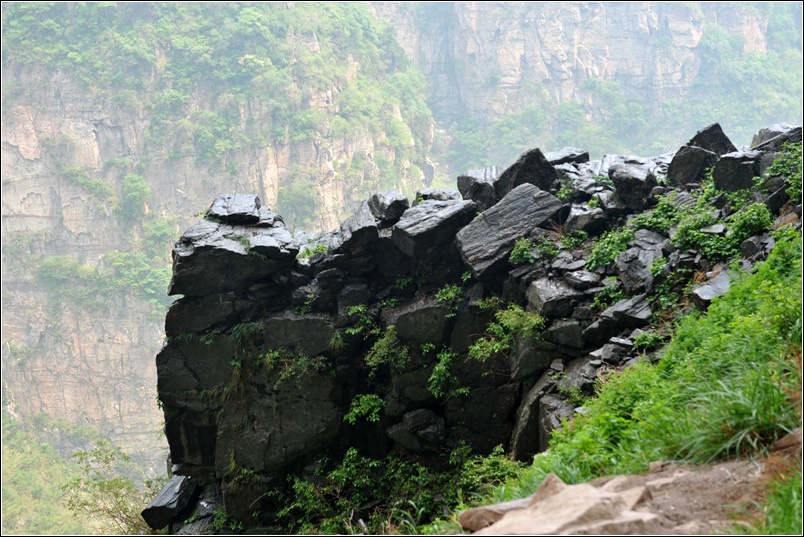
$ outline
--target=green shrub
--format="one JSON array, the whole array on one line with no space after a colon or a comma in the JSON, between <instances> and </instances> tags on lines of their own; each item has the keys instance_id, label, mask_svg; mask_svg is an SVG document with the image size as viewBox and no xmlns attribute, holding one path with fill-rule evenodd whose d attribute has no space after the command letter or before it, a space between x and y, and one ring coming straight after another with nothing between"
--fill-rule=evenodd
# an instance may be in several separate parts
<instances>
[{"instance_id":1,"label":"green shrub","mask_svg":"<svg viewBox=\"0 0 804 537\"><path fill-rule=\"evenodd\" d=\"M586 269L593 270L599 267L603 267L610 266L618 256L626 250L629 242L634 239L634 231L628 227L606 232L596 241L594 247L587 258Z\"/></svg>"},{"instance_id":2,"label":"green shrub","mask_svg":"<svg viewBox=\"0 0 804 537\"><path fill-rule=\"evenodd\" d=\"M379 395L373 394L357 394L354 398L351 403L349 412L342 418L347 422L353 425L360 419L364 418L370 422L376 422L380 420L380 413L385 406L385 402Z\"/></svg>"},{"instance_id":3,"label":"green shrub","mask_svg":"<svg viewBox=\"0 0 804 537\"><path fill-rule=\"evenodd\" d=\"M516 266L517 266L535 263L536 259L532 253L535 245L528 239L524 237L516 241L509 257L509 261Z\"/></svg>"},{"instance_id":4,"label":"green shrub","mask_svg":"<svg viewBox=\"0 0 804 537\"><path fill-rule=\"evenodd\" d=\"M495 312L495 322L490 323L486 328L486 335L477 339L469 348L469 356L475 359L483 361L510 350L515 335L521 337L538 337L540 331L546 323L546 319L540 315L526 311L520 306L516 304L509 304L508 306Z\"/></svg>"}]
</instances>

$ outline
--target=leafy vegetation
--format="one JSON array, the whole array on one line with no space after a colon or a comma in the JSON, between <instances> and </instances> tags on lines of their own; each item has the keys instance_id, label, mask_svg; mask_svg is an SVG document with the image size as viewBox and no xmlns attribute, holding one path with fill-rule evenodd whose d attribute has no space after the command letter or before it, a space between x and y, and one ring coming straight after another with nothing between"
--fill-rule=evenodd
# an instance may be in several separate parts
<instances>
[{"instance_id":1,"label":"leafy vegetation","mask_svg":"<svg viewBox=\"0 0 804 537\"><path fill-rule=\"evenodd\" d=\"M374 459L364 456L356 448L350 448L337 464L323 464L314 481L307 481L295 476L290 476L290 491L283 500L285 507L279 511L278 517L291 532L302 533L320 532L327 534L362 532L367 534L416 532L417 525L427 522L436 516L458 508L469 495L481 493L515 475L523 465L507 459L500 445L487 457L471 456L468 446L462 446L451 453L442 455L434 466L427 466L404 457L390 455L383 459Z\"/></svg>"},{"instance_id":2,"label":"leafy vegetation","mask_svg":"<svg viewBox=\"0 0 804 537\"><path fill-rule=\"evenodd\" d=\"M477 339L469 348L469 356L475 359L484 361L496 355L508 352L511 348L514 336L525 337L538 337L539 332L545 325L546 319L540 315L526 311L520 306L516 304L509 304L505 307L498 309L495 313L495 321L490 323L486 329L486 335Z\"/></svg>"},{"instance_id":3,"label":"leafy vegetation","mask_svg":"<svg viewBox=\"0 0 804 537\"><path fill-rule=\"evenodd\" d=\"M373 394L359 394L352 400L349 411L344 417L344 421L354 425L358 420L363 418L370 422L376 422L380 420L380 411L384 408L385 402L379 395Z\"/></svg>"},{"instance_id":4,"label":"leafy vegetation","mask_svg":"<svg viewBox=\"0 0 804 537\"><path fill-rule=\"evenodd\" d=\"M671 341L663 348L656 364L644 360L618 374L605 375L597 384L597 397L584 402L586 410L553 434L549 450L536 456L532 465L484 498L486 502L520 498L534 492L547 473L555 473L567 483L578 483L606 474L646 472L648 461L681 459L703 462L731 457L761 454L773 442L802 423L799 415L801 380L800 362L801 320L801 235L786 231L767 260L734 284L729 293L714 301L706 314L691 314L681 320ZM784 495L783 507L768 506L766 513L788 530L800 523L795 502L800 489L795 480L783 480L770 488Z\"/></svg>"}]
</instances>

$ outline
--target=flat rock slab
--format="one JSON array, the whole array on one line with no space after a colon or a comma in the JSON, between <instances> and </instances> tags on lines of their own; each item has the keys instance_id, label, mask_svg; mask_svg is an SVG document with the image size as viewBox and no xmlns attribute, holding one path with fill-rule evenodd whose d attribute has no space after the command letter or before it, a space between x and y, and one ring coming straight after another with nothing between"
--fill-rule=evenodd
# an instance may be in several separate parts
<instances>
[{"instance_id":1,"label":"flat rock slab","mask_svg":"<svg viewBox=\"0 0 804 537\"><path fill-rule=\"evenodd\" d=\"M459 251L465 263L471 268L474 275L479 279L483 279L504 267L516 240L529 234L534 228L543 225L556 215L562 204L557 198L531 184L523 184L516 187L495 205L477 217L468 225L458 232L456 242Z\"/></svg>"},{"instance_id":2,"label":"flat rock slab","mask_svg":"<svg viewBox=\"0 0 804 537\"><path fill-rule=\"evenodd\" d=\"M434 252L452 242L459 229L470 222L475 217L476 205L471 201L452 200L442 201L433 199L424 201L405 211L397 224L393 227L392 236L393 242L405 255L425 261Z\"/></svg>"},{"instance_id":3,"label":"flat rock slab","mask_svg":"<svg viewBox=\"0 0 804 537\"><path fill-rule=\"evenodd\" d=\"M258 280L293 264L299 249L298 243L284 227L245 226L224 224L205 219L188 229L173 248L173 276L168 291L170 295L202 296L232 291L240 293Z\"/></svg>"},{"instance_id":4,"label":"flat rock slab","mask_svg":"<svg viewBox=\"0 0 804 537\"><path fill-rule=\"evenodd\" d=\"M550 473L535 493L525 498L488 506L473 508L460 513L459 522L464 530L475 532L479 535L530 534L664 534L675 535L698 534L719 534L732 526L741 506L748 506L752 500L758 500L762 490L754 485L762 476L762 466L753 462L736 461L704 466L687 466L658 461L650 464L651 471L645 474L602 477L584 484L567 485Z\"/></svg>"},{"instance_id":5,"label":"flat rock slab","mask_svg":"<svg viewBox=\"0 0 804 537\"><path fill-rule=\"evenodd\" d=\"M709 281L693 286L692 291L693 301L698 308L703 309L707 309L713 299L722 296L727 293L730 287L731 277L726 270L722 270L709 280Z\"/></svg>"}]
</instances>

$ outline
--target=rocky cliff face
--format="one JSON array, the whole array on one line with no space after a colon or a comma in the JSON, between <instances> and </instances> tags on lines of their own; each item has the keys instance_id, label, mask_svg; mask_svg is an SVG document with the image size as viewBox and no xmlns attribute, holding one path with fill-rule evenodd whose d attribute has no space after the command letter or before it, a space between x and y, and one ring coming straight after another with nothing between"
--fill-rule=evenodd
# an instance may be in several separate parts
<instances>
[{"instance_id":1,"label":"rocky cliff face","mask_svg":"<svg viewBox=\"0 0 804 537\"><path fill-rule=\"evenodd\" d=\"M339 460L349 447L379 458L393 452L419 458L450 451L462 443L483 454L500 444L522 461L545 449L551 432L577 411L577 394L591 394L599 372L626 367L640 358L634 342L663 308L662 296L689 283L680 274L702 271L712 281L692 288L695 302L703 308L728 287L729 273L715 264L719 254L702 254L686 243L678 230L657 222L671 211L699 203L702 164L713 165L718 188L730 192L745 188L741 173L760 176L786 141L801 141L801 129L783 126L763 130L753 151L737 151L717 124L702 130L677 154L651 159L612 156L591 161L587 152L571 148L547 154L533 148L502 173L490 170L458 178L460 190L421 190L413 203L395 191L376 193L334 232L319 239L327 251L299 259L299 246L278 216L253 195L233 194L217 198L202 220L186 231L174 248L171 293L185 295L171 306L166 319L167 342L157 356L159 398L163 404L174 477L161 496L142 514L153 527L177 530L197 507L202 515L221 504L229 516L250 526L275 525L290 475L314 483L320 460ZM769 184L752 210L768 215L766 224L746 224L739 207L720 195L704 208L730 226L700 223L695 232L731 238L721 244L743 250L745 269L773 249L773 238L762 233L786 200L784 186ZM602 261L588 240L628 219L623 250ZM799 226L800 206L783 220ZM212 519L194 517L194 531Z\"/></svg>"},{"instance_id":2,"label":"rocky cliff face","mask_svg":"<svg viewBox=\"0 0 804 537\"><path fill-rule=\"evenodd\" d=\"M658 105L666 100L685 96L701 67L701 40L707 24L718 23L731 34L742 36L745 50L762 51L766 49L767 17L747 6L708 3L604 2L535 3L531 2L453 2L412 6L389 2L374 2L375 11L392 21L398 40L410 57L426 73L432 106L439 119L455 120L464 113L491 121L532 104L554 107L568 101L588 102L593 97L583 81L593 79L622 82L627 95ZM597 106L596 116L607 114L603 103L588 103Z\"/></svg>"},{"instance_id":3,"label":"rocky cliff face","mask_svg":"<svg viewBox=\"0 0 804 537\"><path fill-rule=\"evenodd\" d=\"M114 105L91 94L64 73L12 65L3 70L3 85L16 88L12 95L5 95L2 108L3 336L3 391L6 408L25 417L41 412L96 431L161 468L164 455L158 455L162 444L157 433L161 417L154 403L156 375L152 357L163 337L161 322L152 315L153 307L131 291L103 297L104 308L90 311L64 296L63 283L47 288L36 277L40 262L57 255L99 271L114 269L108 252L129 252L143 240L141 231L118 217L114 200L125 197L124 177L133 172L146 179L151 195L143 208L146 218L156 216L173 223L175 233L189 225L190 217L222 191L257 192L265 202L275 206L281 185L305 175L315 190L308 195L322 200L318 228L332 229L356 192L339 178L355 157L370 164L362 181L378 181L374 154L394 162L394 150L383 144L384 133L357 132L342 138L323 135L316 139L290 143L254 144L231 155L227 167L243 171L234 176L217 165L203 164L192 151L176 157L152 140L153 114ZM244 117L261 118L267 113L257 103L242 111ZM164 267L169 263L169 242L160 245ZM67 178L70 171L80 176L78 181Z\"/></svg>"}]
</instances>

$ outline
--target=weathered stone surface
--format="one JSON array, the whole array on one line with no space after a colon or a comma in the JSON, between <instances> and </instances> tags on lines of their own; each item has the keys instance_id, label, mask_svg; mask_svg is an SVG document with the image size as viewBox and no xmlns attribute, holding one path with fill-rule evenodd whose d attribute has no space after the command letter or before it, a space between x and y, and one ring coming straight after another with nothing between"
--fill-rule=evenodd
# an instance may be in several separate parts
<instances>
[{"instance_id":1,"label":"weathered stone surface","mask_svg":"<svg viewBox=\"0 0 804 537\"><path fill-rule=\"evenodd\" d=\"M623 163L619 163L611 166L608 171L609 177L614 184L618 196L627 208L638 211L647 208L648 198L652 190L657 184L656 178L647 165L638 165Z\"/></svg>"},{"instance_id":2,"label":"weathered stone surface","mask_svg":"<svg viewBox=\"0 0 804 537\"><path fill-rule=\"evenodd\" d=\"M639 234L634 246L628 249L616 258L615 265L624 288L629 294L633 294L652 290L654 278L651 271L654 261L663 256L662 247L667 238L647 230L638 230L634 235Z\"/></svg>"},{"instance_id":3,"label":"weathered stone surface","mask_svg":"<svg viewBox=\"0 0 804 537\"><path fill-rule=\"evenodd\" d=\"M550 366L551 358L548 354L539 352L536 343L532 337L523 337L515 336L512 351L509 356L511 367L511 380L519 380L540 374Z\"/></svg>"},{"instance_id":4,"label":"weathered stone surface","mask_svg":"<svg viewBox=\"0 0 804 537\"><path fill-rule=\"evenodd\" d=\"M548 446L553 431L560 429L562 420L570 418L574 413L574 408L557 395L549 394L540 398L538 405L538 432L539 446Z\"/></svg>"},{"instance_id":5,"label":"weathered stone surface","mask_svg":"<svg viewBox=\"0 0 804 537\"><path fill-rule=\"evenodd\" d=\"M718 123L714 123L697 132L687 144L689 146L699 147L722 156L723 155L738 150L725 134Z\"/></svg>"},{"instance_id":6,"label":"weathered stone surface","mask_svg":"<svg viewBox=\"0 0 804 537\"><path fill-rule=\"evenodd\" d=\"M373 216L379 223L382 228L389 227L397 222L410 205L409 201L404 195L399 192L394 190L383 191L373 194L368 201L368 206Z\"/></svg>"},{"instance_id":7,"label":"weathered stone surface","mask_svg":"<svg viewBox=\"0 0 804 537\"><path fill-rule=\"evenodd\" d=\"M519 383L512 383L496 388L477 388L472 390L467 397L451 398L446 402L445 417L447 427L457 440L463 440L471 445L480 453L488 453L497 445L507 443L513 427L514 411L518 405Z\"/></svg>"},{"instance_id":8,"label":"weathered stone surface","mask_svg":"<svg viewBox=\"0 0 804 537\"><path fill-rule=\"evenodd\" d=\"M692 289L693 301L699 309L707 309L713 299L723 295L727 293L730 287L731 278L729 274L726 270L721 270L716 274L709 274L711 279L703 283L695 285Z\"/></svg>"},{"instance_id":9,"label":"weathered stone surface","mask_svg":"<svg viewBox=\"0 0 804 537\"><path fill-rule=\"evenodd\" d=\"M540 444L539 431L539 401L547 392L548 387L554 384L551 376L560 372L551 365L550 369L543 374L521 399L517 412L509 446L509 450L513 458L520 461L527 460L534 455L544 450L548 446ZM563 363L558 360L557 361L563 371Z\"/></svg>"},{"instance_id":10,"label":"weathered stone surface","mask_svg":"<svg viewBox=\"0 0 804 537\"><path fill-rule=\"evenodd\" d=\"M252 225L260 222L260 216L261 202L257 196L250 194L229 194L222 195L215 199L205 216L233 225Z\"/></svg>"},{"instance_id":11,"label":"weathered stone surface","mask_svg":"<svg viewBox=\"0 0 804 537\"><path fill-rule=\"evenodd\" d=\"M471 268L474 275L479 279L487 278L504 266L516 240L526 235L532 230L550 220L561 207L561 202L553 196L530 184L524 184L517 187L491 208L477 217L468 225L457 233L456 244L465 263Z\"/></svg>"},{"instance_id":12,"label":"weathered stone surface","mask_svg":"<svg viewBox=\"0 0 804 537\"><path fill-rule=\"evenodd\" d=\"M435 188L427 188L416 191L414 206L422 202L427 200L444 201L461 200L461 196L458 190L450 188L441 189Z\"/></svg>"},{"instance_id":13,"label":"weathered stone surface","mask_svg":"<svg viewBox=\"0 0 804 537\"><path fill-rule=\"evenodd\" d=\"M567 233L578 230L585 231L591 235L595 235L604 229L606 224L606 219L602 208L591 208L585 204L572 204L569 215L566 220L564 225L564 229Z\"/></svg>"},{"instance_id":14,"label":"weathered stone surface","mask_svg":"<svg viewBox=\"0 0 804 537\"><path fill-rule=\"evenodd\" d=\"M388 326L393 325L398 338L403 342L418 345L425 343L432 343L437 344L443 341L447 336L447 316L450 307L432 298L421 298L417 300L396 308L388 309L383 312L383 321Z\"/></svg>"},{"instance_id":15,"label":"weathered stone surface","mask_svg":"<svg viewBox=\"0 0 804 537\"><path fill-rule=\"evenodd\" d=\"M764 235L751 237L745 240L741 245L741 253L744 258L755 259L764 259L775 246L775 240L772 236L765 234Z\"/></svg>"},{"instance_id":16,"label":"weathered stone surface","mask_svg":"<svg viewBox=\"0 0 804 537\"><path fill-rule=\"evenodd\" d=\"M414 452L433 451L438 451L439 444L443 442L446 436L446 427L443 418L428 409L418 409L406 413L403 417L403 421L388 428L387 433L390 438L401 445Z\"/></svg>"},{"instance_id":17,"label":"weathered stone surface","mask_svg":"<svg viewBox=\"0 0 804 537\"><path fill-rule=\"evenodd\" d=\"M453 241L458 230L471 221L475 217L476 205L471 201L451 201L425 200L405 212L397 224L393 227L392 238L395 245L408 256L426 262L429 257L447 244Z\"/></svg>"},{"instance_id":18,"label":"weathered stone surface","mask_svg":"<svg viewBox=\"0 0 804 537\"><path fill-rule=\"evenodd\" d=\"M224 293L199 297L186 297L178 300L171 305L166 315L165 322L165 335L170 338L186 333L196 333L233 319L236 313L235 307L236 295L232 293Z\"/></svg>"},{"instance_id":19,"label":"weathered stone surface","mask_svg":"<svg viewBox=\"0 0 804 537\"><path fill-rule=\"evenodd\" d=\"M545 478L539 490L530 497L527 507L510 506L497 521L474 533L478 535L553 534L564 535L589 534L645 534L662 529L658 515L633 510L636 505L650 497L641 486L618 493L588 484L566 485L552 473ZM485 517L476 513L472 516L467 516L462 520L473 521L493 520L495 516L489 513Z\"/></svg>"},{"instance_id":20,"label":"weathered stone surface","mask_svg":"<svg viewBox=\"0 0 804 537\"><path fill-rule=\"evenodd\" d=\"M752 149L765 152L776 152L781 151L785 143L794 143L802 141L802 126L796 126L778 133L777 135L769 138L755 145L752 142Z\"/></svg>"},{"instance_id":21,"label":"weathered stone surface","mask_svg":"<svg viewBox=\"0 0 804 537\"><path fill-rule=\"evenodd\" d=\"M216 473L220 476L226 475L232 459L241 467L271 475L295 461L313 454L327 446L337 435L343 423L342 414L333 403L334 377L327 375L300 375L296 378L281 380L281 367L270 371L262 371L263 377L254 378L255 385L264 385L268 390L250 389L249 396L236 401L227 402L218 418L218 432L214 451ZM260 427L243 426L243 416Z\"/></svg>"},{"instance_id":22,"label":"weathered stone surface","mask_svg":"<svg viewBox=\"0 0 804 537\"><path fill-rule=\"evenodd\" d=\"M573 288L581 290L596 286L601 282L601 276L598 274L593 272L582 270L577 270L575 271L564 273L564 278Z\"/></svg>"},{"instance_id":23,"label":"weathered stone surface","mask_svg":"<svg viewBox=\"0 0 804 537\"><path fill-rule=\"evenodd\" d=\"M315 356L327 352L329 348L331 339L334 332L334 322L331 316L320 314L311 314L301 315L288 311L268 317L263 321L263 333L269 347L275 349L288 349L291 353L302 352L310 356Z\"/></svg>"},{"instance_id":24,"label":"weathered stone surface","mask_svg":"<svg viewBox=\"0 0 804 537\"><path fill-rule=\"evenodd\" d=\"M464 175L457 178L457 185L463 199L470 200L475 202L479 211L484 211L494 205L499 200L493 186L492 179L480 178L468 175Z\"/></svg>"},{"instance_id":25,"label":"weathered stone surface","mask_svg":"<svg viewBox=\"0 0 804 537\"><path fill-rule=\"evenodd\" d=\"M701 183L705 178L706 171L714 166L718 159L718 154L699 147L689 146L683 146L675 155L669 166L667 177L671 185L682 187L689 183Z\"/></svg>"},{"instance_id":26,"label":"weathered stone surface","mask_svg":"<svg viewBox=\"0 0 804 537\"><path fill-rule=\"evenodd\" d=\"M728 191L735 191L752 187L753 182L753 178L759 175L759 169L761 153L757 151L736 151L722 155L715 166L712 173L714 184L717 189Z\"/></svg>"},{"instance_id":27,"label":"weathered stone surface","mask_svg":"<svg viewBox=\"0 0 804 537\"><path fill-rule=\"evenodd\" d=\"M581 293L559 280L555 280L548 278L542 278L530 284L527 292L528 304L535 311L547 317L562 317L569 316L572 312L574 303L581 295Z\"/></svg>"},{"instance_id":28,"label":"weathered stone surface","mask_svg":"<svg viewBox=\"0 0 804 537\"><path fill-rule=\"evenodd\" d=\"M611 337L626 329L643 327L649 323L651 314L650 305L646 293L620 301L603 312L598 320L585 329L583 338L594 344L602 345Z\"/></svg>"},{"instance_id":29,"label":"weathered stone surface","mask_svg":"<svg viewBox=\"0 0 804 537\"><path fill-rule=\"evenodd\" d=\"M554 182L558 180L558 175L554 167L547 160L540 149L536 148L522 154L517 162L503 172L494 182L494 188L500 200L515 188L523 184L532 184L543 190L549 190Z\"/></svg>"},{"instance_id":30,"label":"weathered stone surface","mask_svg":"<svg viewBox=\"0 0 804 537\"><path fill-rule=\"evenodd\" d=\"M165 485L154 500L141 512L142 517L151 528L158 530L167 526L173 518L187 506L196 488L196 484L190 477L174 475Z\"/></svg>"},{"instance_id":31,"label":"weathered stone surface","mask_svg":"<svg viewBox=\"0 0 804 537\"><path fill-rule=\"evenodd\" d=\"M284 228L275 228L232 226L204 220L186 231L173 250L173 276L168 292L173 295L201 296L231 291L241 292L259 279L292 265L299 250L298 244ZM270 255L250 256L243 243L255 245L257 253L266 253Z\"/></svg>"},{"instance_id":32,"label":"weathered stone surface","mask_svg":"<svg viewBox=\"0 0 804 537\"><path fill-rule=\"evenodd\" d=\"M545 153L544 155L546 160L554 166L567 163L575 163L580 164L589 162L589 153L585 150L572 147L565 147L559 150Z\"/></svg>"},{"instance_id":33,"label":"weathered stone surface","mask_svg":"<svg viewBox=\"0 0 804 537\"><path fill-rule=\"evenodd\" d=\"M543 340L567 347L575 348L579 348L583 347L584 343L582 326L578 321L570 319L556 319L540 334Z\"/></svg>"},{"instance_id":34,"label":"weathered stone surface","mask_svg":"<svg viewBox=\"0 0 804 537\"><path fill-rule=\"evenodd\" d=\"M377 224L375 220L375 216L371 210L369 202L363 202L355 213L344 221L340 226L342 243L338 249L341 252L348 252L364 246L378 239L379 235Z\"/></svg>"},{"instance_id":35,"label":"weathered stone surface","mask_svg":"<svg viewBox=\"0 0 804 537\"><path fill-rule=\"evenodd\" d=\"M579 389L586 393L590 394L593 392L594 384L598 371L602 364L601 360L592 359L591 361L588 357L582 357L574 360L565 368L563 377L558 381L557 386L563 389Z\"/></svg>"}]
</instances>

